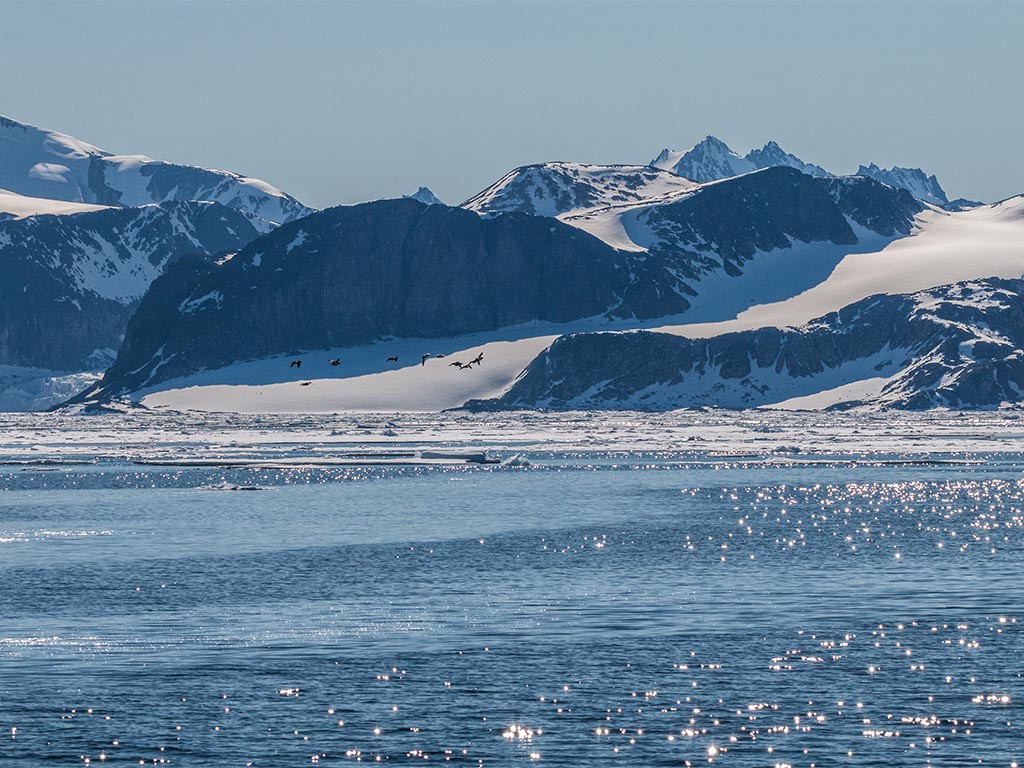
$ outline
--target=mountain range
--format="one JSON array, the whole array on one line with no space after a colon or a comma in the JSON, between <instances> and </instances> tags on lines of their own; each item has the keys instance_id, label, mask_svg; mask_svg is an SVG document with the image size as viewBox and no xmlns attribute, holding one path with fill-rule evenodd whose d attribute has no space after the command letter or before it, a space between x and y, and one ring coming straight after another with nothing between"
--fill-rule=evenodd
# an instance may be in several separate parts
<instances>
[{"instance_id":1,"label":"mountain range","mask_svg":"<svg viewBox=\"0 0 1024 768\"><path fill-rule=\"evenodd\" d=\"M71 137L4 119L0 124L0 264L7 279L0 288L0 407L41 407L84 387L72 402L95 404L122 397L151 406L253 410L298 410L576 407L990 407L1019 400L1017 304L1024 274L1024 197L988 206L948 197L936 178L916 169L863 166L852 176L837 176L771 143L741 156L711 135L687 151L663 150L650 165L592 165L548 162L516 168L458 207L447 206L425 187L406 197L314 211L269 184L235 174L107 153Z\"/></svg>"},{"instance_id":2,"label":"mountain range","mask_svg":"<svg viewBox=\"0 0 1024 768\"><path fill-rule=\"evenodd\" d=\"M705 183L776 166L791 167L813 177L826 177L835 175L820 166L806 162L782 149L775 141L770 141L761 148L752 150L742 157L717 137L710 135L691 148L683 151L664 149L651 161L650 165L701 183ZM934 175L929 175L920 169L895 166L887 169L872 163L859 166L854 175L870 177L894 187L905 189L918 199L951 210L963 210L983 204L964 198L950 200Z\"/></svg>"},{"instance_id":3,"label":"mountain range","mask_svg":"<svg viewBox=\"0 0 1024 768\"><path fill-rule=\"evenodd\" d=\"M611 322L684 315L690 308L697 278L715 272L742 275L745 264L759 253L789 248L793 240L844 249L860 242L850 222L878 237L907 232L920 205L907 193L867 179L815 179L788 168L777 168L708 187L646 211L645 226L659 237L647 251L622 251L567 223L517 212L485 218L466 210L404 199L333 208L284 226L250 244L229 260L171 269L153 285L132 323L117 361L99 389L109 397L240 360L260 358L303 348L328 348L370 343L381 337L444 338L536 321L556 324L596 318ZM719 245L713 255L702 246L711 241Z\"/></svg>"}]
</instances>

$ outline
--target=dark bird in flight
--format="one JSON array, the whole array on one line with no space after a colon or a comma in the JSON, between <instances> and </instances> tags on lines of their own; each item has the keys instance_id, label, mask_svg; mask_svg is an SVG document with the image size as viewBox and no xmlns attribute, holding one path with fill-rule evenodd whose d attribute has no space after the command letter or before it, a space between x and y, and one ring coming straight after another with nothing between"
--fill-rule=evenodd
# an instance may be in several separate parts
<instances>
[{"instance_id":1,"label":"dark bird in flight","mask_svg":"<svg viewBox=\"0 0 1024 768\"><path fill-rule=\"evenodd\" d=\"M391 356L387 358L387 362L398 362L398 357L396 356Z\"/></svg>"},{"instance_id":2,"label":"dark bird in flight","mask_svg":"<svg viewBox=\"0 0 1024 768\"><path fill-rule=\"evenodd\" d=\"M295 359L290 362L290 368L292 367L296 367L301 368L302 363L302 359Z\"/></svg>"},{"instance_id":3,"label":"dark bird in flight","mask_svg":"<svg viewBox=\"0 0 1024 768\"><path fill-rule=\"evenodd\" d=\"M337 359L331 359L329 362L331 366L336 366L340 365L340 359L335 358Z\"/></svg>"},{"instance_id":4,"label":"dark bird in flight","mask_svg":"<svg viewBox=\"0 0 1024 768\"><path fill-rule=\"evenodd\" d=\"M470 361L470 365L476 364L481 366L484 354L482 351L478 356Z\"/></svg>"},{"instance_id":5,"label":"dark bird in flight","mask_svg":"<svg viewBox=\"0 0 1024 768\"><path fill-rule=\"evenodd\" d=\"M444 354L437 354L433 356L437 358L443 358L447 356Z\"/></svg>"},{"instance_id":6,"label":"dark bird in flight","mask_svg":"<svg viewBox=\"0 0 1024 768\"><path fill-rule=\"evenodd\" d=\"M449 363L449 367L457 366L461 369L467 366L464 365L464 364L459 361L455 361L451 363Z\"/></svg>"},{"instance_id":7,"label":"dark bird in flight","mask_svg":"<svg viewBox=\"0 0 1024 768\"><path fill-rule=\"evenodd\" d=\"M433 357L433 354L425 354L421 355L421 366L425 365L425 361L430 358Z\"/></svg>"},{"instance_id":8,"label":"dark bird in flight","mask_svg":"<svg viewBox=\"0 0 1024 768\"><path fill-rule=\"evenodd\" d=\"M300 382L300 386L307 386L311 385L311 381Z\"/></svg>"}]
</instances>

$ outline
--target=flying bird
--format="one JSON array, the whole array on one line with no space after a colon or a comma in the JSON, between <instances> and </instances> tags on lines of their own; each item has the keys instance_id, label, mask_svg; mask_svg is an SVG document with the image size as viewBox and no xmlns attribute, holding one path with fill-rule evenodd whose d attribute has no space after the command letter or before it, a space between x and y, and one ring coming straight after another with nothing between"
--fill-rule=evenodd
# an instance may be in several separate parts
<instances>
[{"instance_id":1,"label":"flying bird","mask_svg":"<svg viewBox=\"0 0 1024 768\"><path fill-rule=\"evenodd\" d=\"M311 385L311 381L300 382L300 386L307 386Z\"/></svg>"},{"instance_id":2,"label":"flying bird","mask_svg":"<svg viewBox=\"0 0 1024 768\"><path fill-rule=\"evenodd\" d=\"M302 363L302 359L295 359L290 362L290 368L292 367L296 367L301 368Z\"/></svg>"},{"instance_id":3,"label":"flying bird","mask_svg":"<svg viewBox=\"0 0 1024 768\"><path fill-rule=\"evenodd\" d=\"M387 358L387 362L393 362L397 363L399 359L397 356L391 356Z\"/></svg>"},{"instance_id":4,"label":"flying bird","mask_svg":"<svg viewBox=\"0 0 1024 768\"><path fill-rule=\"evenodd\" d=\"M484 352L480 352L477 357L470 361L470 365L474 364L481 365L483 360Z\"/></svg>"},{"instance_id":5,"label":"flying bird","mask_svg":"<svg viewBox=\"0 0 1024 768\"><path fill-rule=\"evenodd\" d=\"M425 361L430 358L433 357L433 354L425 354L421 355L421 366L425 365Z\"/></svg>"},{"instance_id":6,"label":"flying bird","mask_svg":"<svg viewBox=\"0 0 1024 768\"><path fill-rule=\"evenodd\" d=\"M340 365L340 359L334 358L336 359L331 359L329 362L331 366L336 366Z\"/></svg>"},{"instance_id":7,"label":"flying bird","mask_svg":"<svg viewBox=\"0 0 1024 768\"><path fill-rule=\"evenodd\" d=\"M464 365L464 364L459 361L455 361L451 363L449 363L449 367L457 366L461 369L467 366Z\"/></svg>"}]
</instances>

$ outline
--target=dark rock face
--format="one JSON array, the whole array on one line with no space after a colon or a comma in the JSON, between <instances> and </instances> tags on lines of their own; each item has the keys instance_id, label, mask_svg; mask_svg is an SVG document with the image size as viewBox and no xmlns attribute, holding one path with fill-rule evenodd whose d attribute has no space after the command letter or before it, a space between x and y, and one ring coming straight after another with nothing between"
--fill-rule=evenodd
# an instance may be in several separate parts
<instances>
[{"instance_id":1,"label":"dark rock face","mask_svg":"<svg viewBox=\"0 0 1024 768\"><path fill-rule=\"evenodd\" d=\"M239 248L259 234L248 216L215 203L174 202L140 208L113 209L69 215L43 215L0 223L0 269L5 277L0 284L0 363L70 371L94 367L93 353L117 350L128 319L151 281L169 263L190 252L208 255Z\"/></svg>"},{"instance_id":2,"label":"dark rock face","mask_svg":"<svg viewBox=\"0 0 1024 768\"><path fill-rule=\"evenodd\" d=\"M891 168L881 168L872 162L869 166L860 165L856 175L870 177L895 187L900 187L909 191L917 198L944 207L949 202L945 192L939 183L935 175L929 175L920 169L895 166Z\"/></svg>"},{"instance_id":3,"label":"dark rock face","mask_svg":"<svg viewBox=\"0 0 1024 768\"><path fill-rule=\"evenodd\" d=\"M885 236L904 236L910 233L915 215L923 209L922 204L907 190L881 184L867 177L837 177L825 181L830 194L844 214L863 227Z\"/></svg>"},{"instance_id":4,"label":"dark rock face","mask_svg":"<svg viewBox=\"0 0 1024 768\"><path fill-rule=\"evenodd\" d=\"M643 263L630 264L628 257L589 235L553 220L514 213L487 220L461 209L403 199L330 209L283 227L250 244L226 264L213 268L186 263L156 281L130 325L121 354L104 381L104 388L132 389L148 379L157 364L160 372L150 383L202 369L297 349L352 345L387 337L442 337L502 327L532 320L563 322L604 314L614 317L648 317L680 311L686 304L664 281L671 278ZM198 298L215 294L218 300L195 303Z\"/></svg>"},{"instance_id":5,"label":"dark rock face","mask_svg":"<svg viewBox=\"0 0 1024 768\"><path fill-rule=\"evenodd\" d=\"M475 408L648 408L654 410L695 406L754 407L868 378L889 377L874 405L906 409L943 408L988 408L1024 399L1024 281L991 279L957 284L909 295L879 295L860 301L799 328L753 330L697 340L655 332L587 333L561 337L546 351L536 358L503 398L467 404ZM855 398L841 405L861 405Z\"/></svg>"},{"instance_id":6,"label":"dark rock face","mask_svg":"<svg viewBox=\"0 0 1024 768\"><path fill-rule=\"evenodd\" d=\"M965 198L957 198L944 205L945 209L954 212L958 212L980 207L985 205L985 203L978 201Z\"/></svg>"},{"instance_id":7,"label":"dark rock face","mask_svg":"<svg viewBox=\"0 0 1024 768\"><path fill-rule=\"evenodd\" d=\"M790 247L792 238L807 242L855 243L856 238L838 207L820 182L792 169L774 168L707 187L699 193L678 202L651 208L641 218L662 240L652 251L668 253L673 249L685 250L684 245L698 246L708 243L715 244L714 252L724 264L736 266L753 256L755 252Z\"/></svg>"},{"instance_id":8,"label":"dark rock face","mask_svg":"<svg viewBox=\"0 0 1024 768\"><path fill-rule=\"evenodd\" d=\"M669 263L684 277L693 278L719 268L733 275L741 274L744 264L758 252L790 247L794 240L849 245L857 243L857 237L846 217L886 237L910 233L914 215L923 208L910 194L865 178L840 179L811 177L791 168L775 167L702 188L700 192L676 201L645 209L637 214L637 221L656 235L649 251Z\"/></svg>"}]
</instances>

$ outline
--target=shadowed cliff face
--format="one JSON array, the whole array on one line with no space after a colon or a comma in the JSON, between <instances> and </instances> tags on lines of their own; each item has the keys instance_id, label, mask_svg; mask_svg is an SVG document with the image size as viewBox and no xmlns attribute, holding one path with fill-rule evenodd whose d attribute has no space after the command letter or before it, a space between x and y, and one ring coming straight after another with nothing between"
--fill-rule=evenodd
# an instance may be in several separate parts
<instances>
[{"instance_id":1,"label":"shadowed cliff face","mask_svg":"<svg viewBox=\"0 0 1024 768\"><path fill-rule=\"evenodd\" d=\"M43 215L0 223L0 364L73 371L97 367L89 358L98 350L112 356L119 346L128 320L152 279L170 263L187 253L211 254L240 247L259 235L248 215L215 203L175 202L136 208L112 209L68 215Z\"/></svg>"},{"instance_id":2,"label":"shadowed cliff face","mask_svg":"<svg viewBox=\"0 0 1024 768\"><path fill-rule=\"evenodd\" d=\"M790 168L777 167L707 186L698 193L678 201L645 209L636 215L637 222L652 233L650 253L675 263L686 277L694 278L718 268L737 276L755 253L788 248L795 241L855 245L858 240L850 221L883 236L900 236L910 233L914 217L923 207L908 193L865 178L815 179Z\"/></svg>"},{"instance_id":3,"label":"shadowed cliff face","mask_svg":"<svg viewBox=\"0 0 1024 768\"><path fill-rule=\"evenodd\" d=\"M587 333L562 337L535 359L508 392L498 400L470 403L474 408L648 408L654 410L694 406L753 407L813 393L868 378L887 377L874 405L913 409L934 407L983 408L1024 399L1024 287L1024 281L991 279L953 285L909 295L873 296L797 328L768 328L697 340L653 332ZM855 397L842 405L859 405Z\"/></svg>"},{"instance_id":4,"label":"shadowed cliff face","mask_svg":"<svg viewBox=\"0 0 1024 768\"><path fill-rule=\"evenodd\" d=\"M295 349L351 345L386 337L444 337L536 320L562 322L607 314L614 317L648 317L681 312L686 300L673 290L674 279L655 265L634 261L590 236L553 220L517 214L485 219L464 210L403 199L331 209L286 226L258 240L219 268L184 263L156 282L130 325L121 354L105 380L125 389L141 385L159 365L158 379Z\"/></svg>"}]
</instances>

